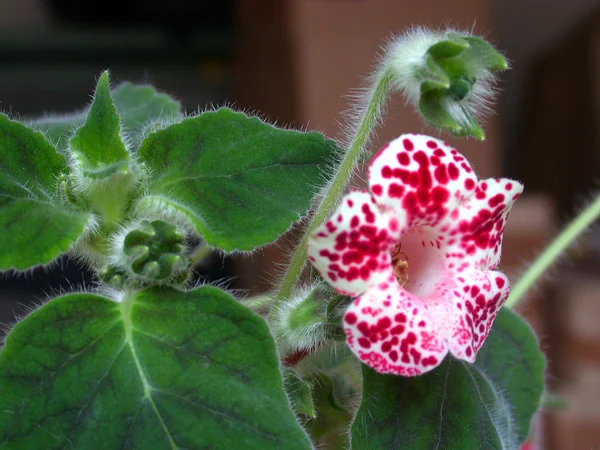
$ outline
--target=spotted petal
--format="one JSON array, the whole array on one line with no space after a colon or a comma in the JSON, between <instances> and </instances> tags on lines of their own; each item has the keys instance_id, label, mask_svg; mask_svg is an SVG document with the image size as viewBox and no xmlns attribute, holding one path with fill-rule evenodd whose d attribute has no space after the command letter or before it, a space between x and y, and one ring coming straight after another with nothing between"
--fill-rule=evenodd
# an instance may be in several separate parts
<instances>
[{"instance_id":1,"label":"spotted petal","mask_svg":"<svg viewBox=\"0 0 600 450\"><path fill-rule=\"evenodd\" d=\"M446 249L449 268L458 272L462 272L466 270L484 270L496 267L500 261L502 240L506 220L514 202L523 191L523 186L516 181L505 179L490 179L480 181L472 197L451 214L442 230L447 231Z\"/></svg>"},{"instance_id":2,"label":"spotted petal","mask_svg":"<svg viewBox=\"0 0 600 450\"><path fill-rule=\"evenodd\" d=\"M363 192L354 192L347 195L331 218L314 232L309 239L308 246L309 259L322 276L340 293L352 296L359 295L367 290L368 286L374 286L387 279L392 272L389 249L398 236L399 227L397 219L389 219L380 214L370 194Z\"/></svg>"},{"instance_id":3,"label":"spotted petal","mask_svg":"<svg viewBox=\"0 0 600 450\"><path fill-rule=\"evenodd\" d=\"M477 179L467 160L455 150L442 141L425 135L405 134L393 141L381 150L372 161L369 170L369 186L377 204L383 211L398 218L401 222L402 228L411 228L415 226L436 226L463 201L473 195L477 183Z\"/></svg>"},{"instance_id":4,"label":"spotted petal","mask_svg":"<svg viewBox=\"0 0 600 450\"><path fill-rule=\"evenodd\" d=\"M371 289L365 294L355 300L344 315L344 326L348 344L354 353L366 364L379 372L407 376L419 375L431 370L441 363L448 352L448 346L437 328L439 321L435 320L425 303L421 299L403 290L393 276L387 283L383 283L375 289Z\"/></svg>"},{"instance_id":5,"label":"spotted petal","mask_svg":"<svg viewBox=\"0 0 600 450\"><path fill-rule=\"evenodd\" d=\"M494 271L471 272L457 278L458 287L454 293L453 305L455 318L451 332L448 338L450 351L455 357L471 362L475 361L477 351L481 348L492 327L495 318L509 294L510 289L508 280L504 274Z\"/></svg>"}]
</instances>

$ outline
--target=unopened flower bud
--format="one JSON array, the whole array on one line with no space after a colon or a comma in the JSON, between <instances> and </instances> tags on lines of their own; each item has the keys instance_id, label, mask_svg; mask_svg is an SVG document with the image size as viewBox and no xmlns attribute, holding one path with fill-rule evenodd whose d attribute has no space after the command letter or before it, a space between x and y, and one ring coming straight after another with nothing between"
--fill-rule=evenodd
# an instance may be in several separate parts
<instances>
[{"instance_id":1,"label":"unopened flower bud","mask_svg":"<svg viewBox=\"0 0 600 450\"><path fill-rule=\"evenodd\" d=\"M489 112L489 104L494 96L495 72L507 69L508 65L505 58L483 39L452 29L436 32L422 28L416 28L393 40L388 47L386 55L386 66L394 80L395 88L404 92L408 101L418 109L427 122L437 127L448 130L457 135L473 137L484 140L484 133L478 121L481 116Z\"/></svg>"},{"instance_id":2,"label":"unopened flower bud","mask_svg":"<svg viewBox=\"0 0 600 450\"><path fill-rule=\"evenodd\" d=\"M131 225L118 234L113 243L114 254L118 255L111 264L122 269L131 277L146 282L164 282L180 279L182 274L186 273L189 266L189 259L186 254L185 239L185 234L174 225L161 220L143 220L138 223Z\"/></svg>"}]
</instances>

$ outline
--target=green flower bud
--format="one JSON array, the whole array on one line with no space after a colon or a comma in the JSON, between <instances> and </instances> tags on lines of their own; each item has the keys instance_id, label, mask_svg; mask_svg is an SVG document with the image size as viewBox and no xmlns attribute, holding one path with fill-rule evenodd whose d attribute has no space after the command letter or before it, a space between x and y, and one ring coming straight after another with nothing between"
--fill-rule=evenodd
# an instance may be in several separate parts
<instances>
[{"instance_id":1,"label":"green flower bud","mask_svg":"<svg viewBox=\"0 0 600 450\"><path fill-rule=\"evenodd\" d=\"M122 268L130 277L146 282L183 282L187 277L187 270L189 266L189 259L186 255L185 234L172 224L161 220L142 220L119 233L113 243L114 252L117 256L111 265Z\"/></svg>"},{"instance_id":2,"label":"green flower bud","mask_svg":"<svg viewBox=\"0 0 600 450\"><path fill-rule=\"evenodd\" d=\"M448 130L458 136L470 136L484 140L484 133L477 119L489 111L489 104L495 95L495 72L506 70L508 66L506 59L483 39L453 30L435 32L421 28L416 28L392 41L387 50L388 69L394 78L395 88L404 92L407 98L419 111L427 122L437 127Z\"/></svg>"}]
</instances>

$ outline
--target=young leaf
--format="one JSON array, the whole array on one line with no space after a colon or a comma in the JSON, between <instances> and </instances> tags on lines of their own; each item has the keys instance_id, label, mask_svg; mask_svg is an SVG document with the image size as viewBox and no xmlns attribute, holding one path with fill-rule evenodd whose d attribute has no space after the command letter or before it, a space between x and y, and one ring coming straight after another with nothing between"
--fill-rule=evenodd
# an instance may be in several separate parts
<instances>
[{"instance_id":1,"label":"young leaf","mask_svg":"<svg viewBox=\"0 0 600 450\"><path fill-rule=\"evenodd\" d=\"M352 426L352 448L356 450L375 449L425 449L436 448L452 450L475 449L518 449L527 437L533 416L539 407L544 387L543 376L545 361L533 333L525 322L509 310L502 309L484 346L479 352L475 364L471 365L449 357L434 371L419 377L406 378L379 374L363 365L364 388L362 403Z\"/></svg>"},{"instance_id":2,"label":"young leaf","mask_svg":"<svg viewBox=\"0 0 600 450\"><path fill-rule=\"evenodd\" d=\"M85 176L96 178L104 178L123 168L127 168L129 154L120 136L120 120L110 94L109 76L107 71L99 77L93 101L84 125L80 127L70 141L70 150L74 155Z\"/></svg>"},{"instance_id":3,"label":"young leaf","mask_svg":"<svg viewBox=\"0 0 600 450\"><path fill-rule=\"evenodd\" d=\"M138 85L128 82L124 82L111 91L113 101L121 120L121 124L133 147L137 148L142 138L144 128L147 124L163 119L170 120L182 118L181 105L177 101L165 94L157 92L151 85ZM55 143L60 150L66 149L68 141L77 129L85 123L88 110L72 114L52 116L32 121L28 124L37 130L42 131L50 141Z\"/></svg>"},{"instance_id":4,"label":"young leaf","mask_svg":"<svg viewBox=\"0 0 600 450\"><path fill-rule=\"evenodd\" d=\"M123 298L119 303L94 294L72 294L53 300L33 313L12 330L0 355L0 446L6 448L41 449L49 450L69 448L100 450L131 448L148 449L310 449L311 445L303 430L298 425L285 395L274 344L265 322L219 289L205 286L185 293L171 288L149 288Z\"/></svg>"},{"instance_id":5,"label":"young leaf","mask_svg":"<svg viewBox=\"0 0 600 450\"><path fill-rule=\"evenodd\" d=\"M315 408L312 395L312 384L304 380L291 370L286 370L284 373L284 383L286 392L293 410L298 414L302 415L309 418L315 418L316 416Z\"/></svg>"},{"instance_id":6,"label":"young leaf","mask_svg":"<svg viewBox=\"0 0 600 450\"><path fill-rule=\"evenodd\" d=\"M142 201L141 208L153 203L166 204L186 214L207 242L226 251L248 250L273 241L308 211L314 194L323 180L323 171L332 160L334 144L318 133L306 133L280 129L240 113L224 108L214 112L207 112L149 135L142 143L138 153L140 161L145 162L154 176L149 195Z\"/></svg>"},{"instance_id":7,"label":"young leaf","mask_svg":"<svg viewBox=\"0 0 600 450\"><path fill-rule=\"evenodd\" d=\"M351 421L352 414L344 409L337 401L335 394L335 386L331 379L325 374L318 374L313 382L313 385L316 410L316 418L306 422L306 426L311 436L318 446L318 448L345 449L349 449L348 428ZM341 380L335 380L340 384Z\"/></svg>"},{"instance_id":8,"label":"young leaf","mask_svg":"<svg viewBox=\"0 0 600 450\"><path fill-rule=\"evenodd\" d=\"M57 195L57 176L67 171L66 161L45 138L41 133L37 133L17 122L12 121L4 115L0 115L0 228L0 271L12 268L22 270L40 264L46 264L70 247L82 232L89 219L89 215L74 210L66 206Z\"/></svg>"},{"instance_id":9,"label":"young leaf","mask_svg":"<svg viewBox=\"0 0 600 450\"><path fill-rule=\"evenodd\" d=\"M54 115L24 123L35 130L43 133L47 139L55 145L58 150L62 152L66 150L69 139L79 127L80 127L86 122L87 111L70 114Z\"/></svg>"}]
</instances>

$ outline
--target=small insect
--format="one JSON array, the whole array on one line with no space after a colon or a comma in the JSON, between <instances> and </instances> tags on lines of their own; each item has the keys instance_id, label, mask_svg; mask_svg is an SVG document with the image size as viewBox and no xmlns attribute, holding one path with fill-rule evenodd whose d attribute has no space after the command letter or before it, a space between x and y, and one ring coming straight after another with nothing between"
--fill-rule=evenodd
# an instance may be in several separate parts
<instances>
[{"instance_id":1,"label":"small insect","mask_svg":"<svg viewBox=\"0 0 600 450\"><path fill-rule=\"evenodd\" d=\"M397 243L393 248L391 254L393 269L394 274L400 283L404 287L409 282L408 267L408 262L409 258L405 253L401 251L401 243Z\"/></svg>"}]
</instances>

